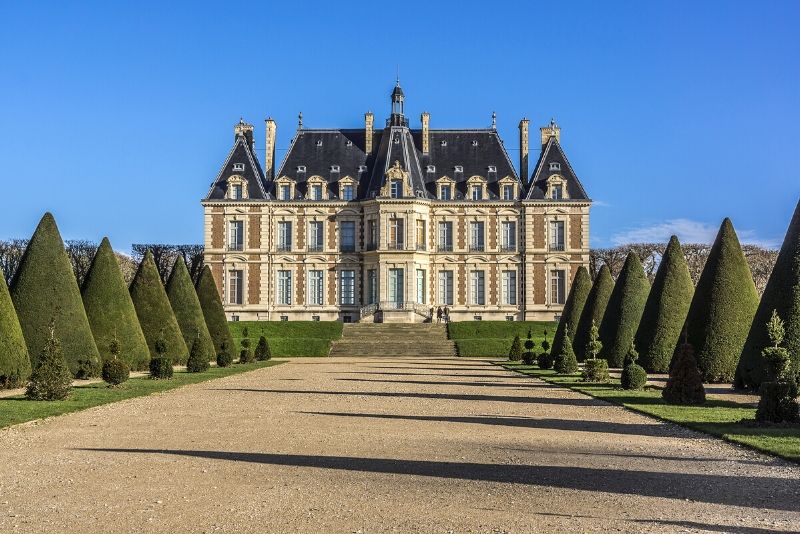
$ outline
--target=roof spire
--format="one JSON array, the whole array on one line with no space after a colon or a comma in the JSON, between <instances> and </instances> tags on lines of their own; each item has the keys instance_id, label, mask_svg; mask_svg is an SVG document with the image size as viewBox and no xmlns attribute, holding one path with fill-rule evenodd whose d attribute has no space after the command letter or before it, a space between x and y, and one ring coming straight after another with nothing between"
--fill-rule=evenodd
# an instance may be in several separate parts
<instances>
[{"instance_id":1,"label":"roof spire","mask_svg":"<svg viewBox=\"0 0 800 534\"><path fill-rule=\"evenodd\" d=\"M298 115L298 129L302 129L303 127L303 115L301 110Z\"/></svg>"},{"instance_id":2,"label":"roof spire","mask_svg":"<svg viewBox=\"0 0 800 534\"><path fill-rule=\"evenodd\" d=\"M492 126L491 124L492 129L496 129L496 113L494 110L492 113Z\"/></svg>"}]
</instances>

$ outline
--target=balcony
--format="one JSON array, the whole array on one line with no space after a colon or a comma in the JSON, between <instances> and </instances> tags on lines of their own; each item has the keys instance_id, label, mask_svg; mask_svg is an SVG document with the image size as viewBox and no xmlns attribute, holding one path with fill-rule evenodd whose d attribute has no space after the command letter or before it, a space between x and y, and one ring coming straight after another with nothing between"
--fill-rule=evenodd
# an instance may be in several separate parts
<instances>
[{"instance_id":1,"label":"balcony","mask_svg":"<svg viewBox=\"0 0 800 534\"><path fill-rule=\"evenodd\" d=\"M417 243L416 246L416 250L419 251L426 251L427 249L427 245L424 243Z\"/></svg>"},{"instance_id":2,"label":"balcony","mask_svg":"<svg viewBox=\"0 0 800 534\"><path fill-rule=\"evenodd\" d=\"M291 244L282 243L277 245L277 252L291 252L292 248Z\"/></svg>"},{"instance_id":3,"label":"balcony","mask_svg":"<svg viewBox=\"0 0 800 534\"><path fill-rule=\"evenodd\" d=\"M485 248L484 244L470 244L469 249L470 252L484 252Z\"/></svg>"},{"instance_id":4,"label":"balcony","mask_svg":"<svg viewBox=\"0 0 800 534\"><path fill-rule=\"evenodd\" d=\"M389 242L386 247L390 250L405 250L404 242L400 241L396 241L398 242Z\"/></svg>"},{"instance_id":5,"label":"balcony","mask_svg":"<svg viewBox=\"0 0 800 534\"><path fill-rule=\"evenodd\" d=\"M355 244L340 244L340 252L345 253L350 253L355 252L356 249Z\"/></svg>"},{"instance_id":6,"label":"balcony","mask_svg":"<svg viewBox=\"0 0 800 534\"><path fill-rule=\"evenodd\" d=\"M322 244L316 243L318 244L312 244L308 245L308 249L307 247L308 252L321 252L324 250L324 246Z\"/></svg>"},{"instance_id":7,"label":"balcony","mask_svg":"<svg viewBox=\"0 0 800 534\"><path fill-rule=\"evenodd\" d=\"M244 249L243 243L230 243L232 244L228 244L227 249L229 251L243 251Z\"/></svg>"},{"instance_id":8,"label":"balcony","mask_svg":"<svg viewBox=\"0 0 800 534\"><path fill-rule=\"evenodd\" d=\"M563 243L551 243L549 246L549 251L552 252L561 252L565 251L565 244Z\"/></svg>"},{"instance_id":9,"label":"balcony","mask_svg":"<svg viewBox=\"0 0 800 534\"><path fill-rule=\"evenodd\" d=\"M515 244L505 244L500 246L502 247L500 248L501 252L506 253L513 253L517 252L517 248Z\"/></svg>"},{"instance_id":10,"label":"balcony","mask_svg":"<svg viewBox=\"0 0 800 534\"><path fill-rule=\"evenodd\" d=\"M437 248L438 252L453 252L453 245L451 244L442 244L440 243Z\"/></svg>"}]
</instances>

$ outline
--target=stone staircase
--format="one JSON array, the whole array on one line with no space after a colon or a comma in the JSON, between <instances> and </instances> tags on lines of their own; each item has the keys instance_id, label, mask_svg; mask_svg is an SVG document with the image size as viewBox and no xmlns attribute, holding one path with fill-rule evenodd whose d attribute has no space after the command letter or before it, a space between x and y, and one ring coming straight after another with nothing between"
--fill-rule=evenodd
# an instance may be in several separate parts
<instances>
[{"instance_id":1,"label":"stone staircase","mask_svg":"<svg viewBox=\"0 0 800 534\"><path fill-rule=\"evenodd\" d=\"M453 357L457 355L455 345L447 336L445 325L413 323L353 323L344 325L342 338L333 342L329 356L364 357L407 357L411 356L428 357Z\"/></svg>"}]
</instances>

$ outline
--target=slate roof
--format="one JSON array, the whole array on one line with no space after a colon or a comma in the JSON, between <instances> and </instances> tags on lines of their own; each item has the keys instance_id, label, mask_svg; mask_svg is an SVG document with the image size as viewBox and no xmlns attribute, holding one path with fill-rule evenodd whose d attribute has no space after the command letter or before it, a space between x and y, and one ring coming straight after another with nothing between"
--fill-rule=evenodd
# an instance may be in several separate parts
<instances>
[{"instance_id":1,"label":"slate roof","mask_svg":"<svg viewBox=\"0 0 800 534\"><path fill-rule=\"evenodd\" d=\"M554 174L558 174L567 180L567 193L570 200L589 200L588 196L567 158L560 144L555 137L551 136L541 153L538 161L530 180L530 185L526 196L528 200L544 199L547 188L547 179ZM561 170L550 170L550 163L558 163Z\"/></svg>"},{"instance_id":2,"label":"slate roof","mask_svg":"<svg viewBox=\"0 0 800 534\"><path fill-rule=\"evenodd\" d=\"M206 200L221 200L225 199L228 185L227 180L234 175L242 176L248 183L248 199L259 200L265 200L271 198L267 193L264 173L258 160L255 156L253 146L245 135L237 135L233 146L206 196ZM236 163L243 165L244 170L233 170Z\"/></svg>"}]
</instances>

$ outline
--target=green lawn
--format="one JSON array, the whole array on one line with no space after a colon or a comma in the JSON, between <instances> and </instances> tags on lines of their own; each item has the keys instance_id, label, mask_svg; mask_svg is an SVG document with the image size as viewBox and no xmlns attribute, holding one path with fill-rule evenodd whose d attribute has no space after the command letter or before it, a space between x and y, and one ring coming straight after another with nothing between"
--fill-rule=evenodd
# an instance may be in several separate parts
<instances>
[{"instance_id":1,"label":"green lawn","mask_svg":"<svg viewBox=\"0 0 800 534\"><path fill-rule=\"evenodd\" d=\"M213 379L233 375L282 363L273 361L265 361L242 365L236 364L225 368L211 367L208 371L200 373L188 373L184 371L176 371L173 378L169 380L152 380L146 377L133 378L116 388L110 388L103 382L73 388L70 398L64 401L36 401L28 400L23 396L0 398L0 428L33 420L77 411L126 399L143 396Z\"/></svg>"},{"instance_id":2,"label":"green lawn","mask_svg":"<svg viewBox=\"0 0 800 534\"><path fill-rule=\"evenodd\" d=\"M313 321L239 321L228 323L236 345L236 355L241 348L240 343L243 338L242 332L244 328L248 328L248 336L251 340L251 348L254 349L260 336L265 336L269 343L273 357L318 356L327 356L330 350L331 342L341 337L343 325L340 321L317 322Z\"/></svg>"},{"instance_id":3,"label":"green lawn","mask_svg":"<svg viewBox=\"0 0 800 534\"><path fill-rule=\"evenodd\" d=\"M548 340L551 342L557 326L556 322L532 321L463 321L448 323L448 337L455 342L459 356L468 357L507 357L514 337L517 333L524 342L530 329L538 353L542 351L540 344L546 330Z\"/></svg>"},{"instance_id":4,"label":"green lawn","mask_svg":"<svg viewBox=\"0 0 800 534\"><path fill-rule=\"evenodd\" d=\"M781 428L777 427L756 427L741 423L741 419L754 419L756 408L734 402L717 400L708 400L703 406L678 406L665 403L661 396L661 389L652 387L639 391L622 390L617 379L607 384L580 383L578 375L558 375L554 370L542 370L538 368L514 363L502 362L503 367L590 395L663 420L679 424L717 437L796 462L800 462L800 427Z\"/></svg>"}]
</instances>

